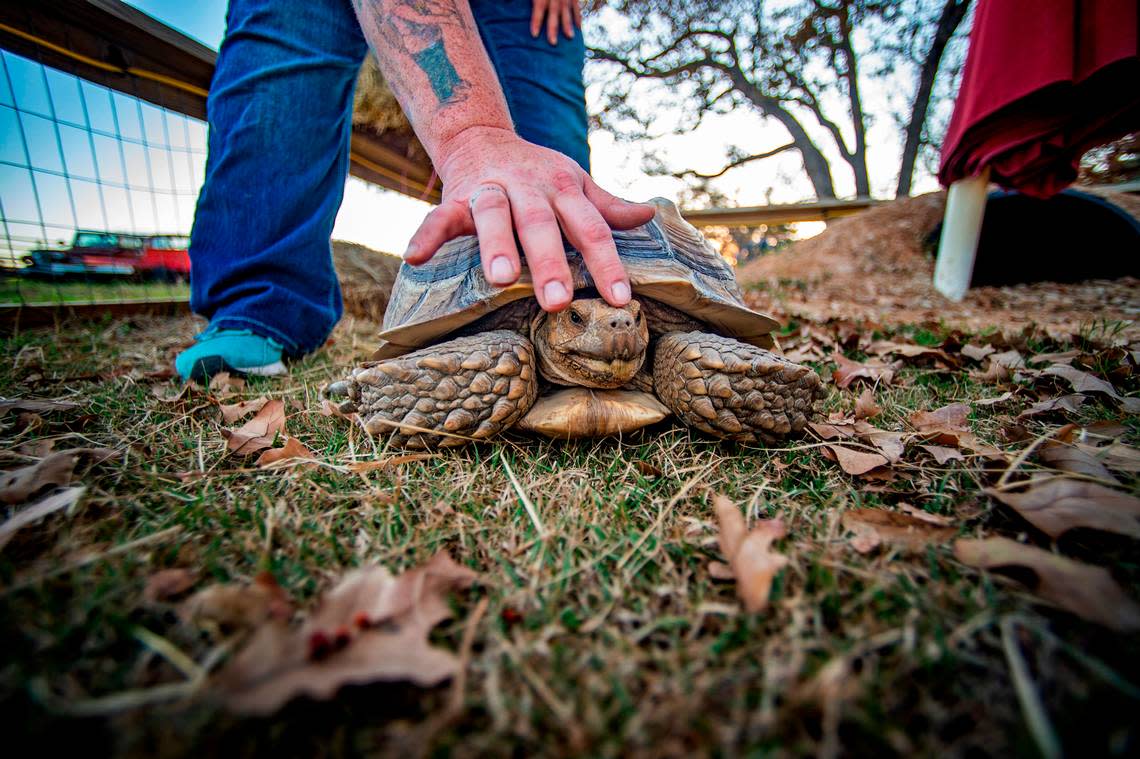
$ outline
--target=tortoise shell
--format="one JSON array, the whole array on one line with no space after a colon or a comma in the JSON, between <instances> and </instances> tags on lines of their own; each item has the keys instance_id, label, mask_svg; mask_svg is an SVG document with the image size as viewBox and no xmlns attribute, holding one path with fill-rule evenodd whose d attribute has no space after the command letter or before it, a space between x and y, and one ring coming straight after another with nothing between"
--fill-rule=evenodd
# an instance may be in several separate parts
<instances>
[{"instance_id":1,"label":"tortoise shell","mask_svg":"<svg viewBox=\"0 0 1140 759\"><path fill-rule=\"evenodd\" d=\"M649 223L629 231L613 231L616 248L629 277L633 294L655 299L709 325L715 331L767 349L774 346L771 333L779 327L778 321L747 308L731 267L695 228L683 219L673 202L656 197L657 214ZM495 287L483 276L476 237L463 237L447 243L428 262L416 267L402 264L383 320L382 344L373 359L392 358L440 340L456 330L511 302L534 296L534 287L524 260L519 281L507 287ZM575 290L594 286L580 253L567 245L566 254Z\"/></svg>"}]
</instances>

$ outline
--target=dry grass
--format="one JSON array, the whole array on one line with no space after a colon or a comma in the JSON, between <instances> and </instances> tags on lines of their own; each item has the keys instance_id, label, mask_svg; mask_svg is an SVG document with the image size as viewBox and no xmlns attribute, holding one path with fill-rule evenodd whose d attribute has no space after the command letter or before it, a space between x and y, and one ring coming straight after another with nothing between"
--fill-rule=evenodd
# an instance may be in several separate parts
<instances>
[{"instance_id":1,"label":"dry grass","mask_svg":"<svg viewBox=\"0 0 1140 759\"><path fill-rule=\"evenodd\" d=\"M997 476L977 458L940 467L909 450L895 482L871 483L846 476L808 438L774 449L725 446L667 424L627 439L566 444L515 438L358 475L321 466L265 472L226 456L217 406L200 393L175 404L155 396L176 389L145 374L164 367L197 326L190 319L111 322L23 334L5 343L5 355L45 356L0 370L0 396L73 397L82 409L35 419L6 416L0 434L6 467L23 461L21 446L53 438L58 448L95 444L122 449L125 459L84 476L89 491L78 511L23 530L0 554L1 713L44 753L79 743L91 754L195 754L271 752L279 756L412 753L672 756L698 754L1029 754L1035 751L1015 690L1001 622L1016 636L1034 690L1069 753L1126 753L1136 745L1140 643L1045 606L1010 578L969 570L942 545L911 555L889 550L864 556L852 551L839 519L846 508L906 503L955 519L960 535L1005 534L1047 546L1049 540L978 493ZM447 727L427 722L447 704L448 692L391 685L352 688L331 704L295 703L275 718L243 721L221 715L207 703L174 701L83 718L106 698L182 679L138 630L150 631L203 666L217 652L215 641L179 623L171 607L141 601L145 580L162 567L195 567L204 583L247 578L266 568L304 605L349 567L376 561L397 570L421 562L441 547L483 574L439 639L457 649L467 616L482 596L490 606L475 633L462 716ZM339 420L319 415L318 388L371 349L372 326L352 323L339 327L333 344L277 381L251 382L243 397L265 394L286 400L289 431L331 465L379 459L393 454ZM763 616L744 615L729 584L711 581L705 566L719 555L708 493L723 491L754 516L783 515L790 535L780 546L792 563L777 579L772 608ZM879 427L903 430L908 412L997 394L963 373L908 367L894 387L878 389ZM1133 597L1140 597L1134 542L1081 531L1062 539L1065 554L1110 568ZM970 422L980 438L1015 453L1029 442L1007 443L999 434L1004 418L1026 404L1016 398L1009 407L976 407ZM850 410L855 393L831 388L828 410ZM1116 417L1112 407L1087 403L1081 421ZM541 534L522 503L531 500L545 529ZM1047 427L1029 421L1033 436Z\"/></svg>"}]
</instances>

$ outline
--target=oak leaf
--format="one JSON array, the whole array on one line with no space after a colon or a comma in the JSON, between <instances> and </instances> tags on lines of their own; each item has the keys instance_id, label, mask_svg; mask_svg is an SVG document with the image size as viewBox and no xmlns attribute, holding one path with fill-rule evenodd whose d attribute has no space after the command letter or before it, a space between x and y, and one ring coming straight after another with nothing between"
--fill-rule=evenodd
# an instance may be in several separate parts
<instances>
[{"instance_id":1,"label":"oak leaf","mask_svg":"<svg viewBox=\"0 0 1140 759\"><path fill-rule=\"evenodd\" d=\"M263 396L256 399L250 400L245 400L232 404L220 404L219 407L224 423L231 424L251 413L261 410L269 399Z\"/></svg>"},{"instance_id":2,"label":"oak leaf","mask_svg":"<svg viewBox=\"0 0 1140 759\"><path fill-rule=\"evenodd\" d=\"M1035 591L1037 596L1083 618L1121 632L1140 631L1140 606L1125 593L1106 569L1081 563L1047 551L1002 537L991 537L984 539L961 539L954 542L955 557L964 564L981 569L1016 566L1028 568L1037 575L1038 581Z\"/></svg>"},{"instance_id":3,"label":"oak leaf","mask_svg":"<svg viewBox=\"0 0 1140 759\"><path fill-rule=\"evenodd\" d=\"M931 412L923 411L917 411L910 414L908 418L910 422L919 432L968 431L967 419L970 408L968 404L962 403L953 403Z\"/></svg>"},{"instance_id":4,"label":"oak leaf","mask_svg":"<svg viewBox=\"0 0 1140 759\"><path fill-rule=\"evenodd\" d=\"M468 587L478 576L475 572L454 562L446 552L440 552L424 565L395 576L378 565L352 571L324 596L315 612L299 626L291 627L281 620L270 620L257 630L246 645L213 680L214 692L235 712L263 715L273 713L298 696L331 699L342 686L383 681L409 681L421 686L432 686L458 673L461 662L452 652L432 645L427 638L435 626L452 615L446 599L451 591Z\"/></svg>"},{"instance_id":5,"label":"oak leaf","mask_svg":"<svg viewBox=\"0 0 1140 759\"><path fill-rule=\"evenodd\" d=\"M24 527L34 523L57 511L73 508L85 491L85 487L70 487L51 494L36 502L25 506L10 517L0 525L0 550L6 545L15 533Z\"/></svg>"},{"instance_id":6,"label":"oak leaf","mask_svg":"<svg viewBox=\"0 0 1140 759\"><path fill-rule=\"evenodd\" d=\"M854 410L857 419L869 419L875 417L883 411L881 407L877 402L872 388L865 388L856 400Z\"/></svg>"},{"instance_id":7,"label":"oak leaf","mask_svg":"<svg viewBox=\"0 0 1140 759\"><path fill-rule=\"evenodd\" d=\"M1041 447L1038 455L1042 461L1055 469L1084 475L1119 485L1119 482L1088 447L1081 447L1059 443Z\"/></svg>"},{"instance_id":8,"label":"oak leaf","mask_svg":"<svg viewBox=\"0 0 1140 759\"><path fill-rule=\"evenodd\" d=\"M1140 413L1140 397L1126 397L1119 394L1111 384L1089 373L1064 364L1056 364L1045 369L1043 373L1060 377L1070 383L1076 393L1084 393L1097 392L1102 393L1121 403L1123 408L1129 413Z\"/></svg>"},{"instance_id":9,"label":"oak leaf","mask_svg":"<svg viewBox=\"0 0 1140 759\"><path fill-rule=\"evenodd\" d=\"M1077 412L1087 397L1081 394L1070 394L1068 395L1045 399L1037 402L1019 413L1018 419L1062 411L1073 413Z\"/></svg>"},{"instance_id":10,"label":"oak leaf","mask_svg":"<svg viewBox=\"0 0 1140 759\"><path fill-rule=\"evenodd\" d=\"M99 463L119 455L116 450L104 448L77 448L51 453L35 464L0 473L0 502L11 504L22 503L53 488L65 486L71 482L76 467L82 460L88 460L92 464Z\"/></svg>"},{"instance_id":11,"label":"oak leaf","mask_svg":"<svg viewBox=\"0 0 1140 759\"><path fill-rule=\"evenodd\" d=\"M890 384L894 376L897 366L893 364L871 363L860 363L848 359L839 352L830 357L837 365L837 369L832 372L833 379L839 388L846 388L855 380L859 378L865 378L875 383Z\"/></svg>"},{"instance_id":12,"label":"oak leaf","mask_svg":"<svg viewBox=\"0 0 1140 759\"><path fill-rule=\"evenodd\" d=\"M227 450L243 455L250 455L271 446L278 432L285 432L285 410L283 401L274 399L267 402L252 419L236 430L223 430L222 434L227 440Z\"/></svg>"},{"instance_id":13,"label":"oak leaf","mask_svg":"<svg viewBox=\"0 0 1140 759\"><path fill-rule=\"evenodd\" d=\"M743 514L731 500L720 494L715 494L712 499L719 526L718 539L722 554L727 558L727 566L718 562L710 564L710 574L719 579L736 579L736 593L750 613L761 612L767 607L772 584L777 573L788 564L788 558L772 550L772 543L786 535L786 527L781 519L760 519L752 530L747 530Z\"/></svg>"},{"instance_id":14,"label":"oak leaf","mask_svg":"<svg viewBox=\"0 0 1140 759\"><path fill-rule=\"evenodd\" d=\"M920 445L919 447L928 452L940 466L952 460L963 461L965 457L955 448L933 445Z\"/></svg>"},{"instance_id":15,"label":"oak leaf","mask_svg":"<svg viewBox=\"0 0 1140 759\"><path fill-rule=\"evenodd\" d=\"M865 474L879 467L887 466L890 462L886 456L876 452L862 451L833 444L828 444L823 447L824 454L836 461L846 474L858 476Z\"/></svg>"},{"instance_id":16,"label":"oak leaf","mask_svg":"<svg viewBox=\"0 0 1140 759\"><path fill-rule=\"evenodd\" d=\"M1029 522L1052 538L1056 538L1071 529L1080 527L1089 528L1140 538L1140 499L1094 483L1078 480L1055 478L1039 484L1032 483L1025 491L1014 492L989 489L985 492L1000 502L1009 506Z\"/></svg>"},{"instance_id":17,"label":"oak leaf","mask_svg":"<svg viewBox=\"0 0 1140 759\"><path fill-rule=\"evenodd\" d=\"M179 615L185 622L204 627L215 627L230 631L248 630L257 627L270 619L287 620L293 615L293 602L269 572L263 572L256 575L251 583L232 583L211 585L197 592L179 606Z\"/></svg>"}]
</instances>

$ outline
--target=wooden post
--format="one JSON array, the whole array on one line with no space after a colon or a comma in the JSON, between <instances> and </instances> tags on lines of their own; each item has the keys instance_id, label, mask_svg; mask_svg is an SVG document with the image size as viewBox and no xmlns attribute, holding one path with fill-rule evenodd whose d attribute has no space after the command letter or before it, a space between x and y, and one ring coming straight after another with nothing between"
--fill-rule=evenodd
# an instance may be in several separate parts
<instances>
[{"instance_id":1,"label":"wooden post","mask_svg":"<svg viewBox=\"0 0 1140 759\"><path fill-rule=\"evenodd\" d=\"M969 287L985 210L989 172L988 167L981 175L960 180L952 184L947 193L947 200L934 276L934 288L952 301L961 301Z\"/></svg>"}]
</instances>

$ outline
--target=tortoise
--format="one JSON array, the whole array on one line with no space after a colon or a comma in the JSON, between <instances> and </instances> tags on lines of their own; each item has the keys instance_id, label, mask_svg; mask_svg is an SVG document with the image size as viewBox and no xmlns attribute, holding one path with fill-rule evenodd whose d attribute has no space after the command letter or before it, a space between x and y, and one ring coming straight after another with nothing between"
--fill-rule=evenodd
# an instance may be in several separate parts
<instances>
[{"instance_id":1,"label":"tortoise","mask_svg":"<svg viewBox=\"0 0 1140 759\"><path fill-rule=\"evenodd\" d=\"M491 285L483 276L476 238L454 239L422 266L401 265L384 319L381 345L372 360L324 390L342 413L356 412L369 434L393 434L396 443L412 449L454 445L490 438L513 428L560 438L589 437L626 433L673 415L699 431L732 441L771 442L804 429L824 391L818 374L779 355L772 335L779 323L746 307L732 269L696 229L683 220L673 202L656 197L657 213L648 224L612 235L630 280L634 299L619 309L599 298L579 252L566 248L576 296L566 309L552 314L540 310L525 264L518 282L504 288Z\"/></svg>"}]
</instances>

